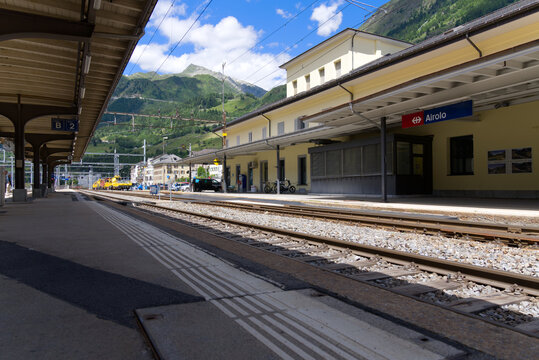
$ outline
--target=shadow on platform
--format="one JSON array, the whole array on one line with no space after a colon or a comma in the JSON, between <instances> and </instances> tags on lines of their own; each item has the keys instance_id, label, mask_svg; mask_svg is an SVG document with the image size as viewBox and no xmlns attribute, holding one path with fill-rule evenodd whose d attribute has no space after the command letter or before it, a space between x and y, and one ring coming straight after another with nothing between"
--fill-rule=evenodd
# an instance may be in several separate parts
<instances>
[{"instance_id":1,"label":"shadow on platform","mask_svg":"<svg viewBox=\"0 0 539 360\"><path fill-rule=\"evenodd\" d=\"M133 311L140 308L204 301L203 298L135 279L104 271L95 269L8 242L0 240L0 273L19 282L83 309L95 315L99 318L112 321L121 325L132 328L136 327Z\"/></svg>"}]
</instances>

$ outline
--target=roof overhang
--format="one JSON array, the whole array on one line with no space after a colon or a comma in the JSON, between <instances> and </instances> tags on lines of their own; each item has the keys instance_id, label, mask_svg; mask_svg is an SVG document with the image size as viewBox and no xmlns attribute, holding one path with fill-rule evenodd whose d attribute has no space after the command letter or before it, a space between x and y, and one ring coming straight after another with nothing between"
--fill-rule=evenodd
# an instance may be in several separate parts
<instances>
[{"instance_id":1,"label":"roof overhang","mask_svg":"<svg viewBox=\"0 0 539 360\"><path fill-rule=\"evenodd\" d=\"M199 156L182 159L183 164L209 162L216 158L244 156L260 151L275 149L278 144L282 147L308 142L313 139L328 139L375 129L380 125L380 118L385 117L388 125L399 124L404 114L466 100L473 100L474 112L539 100L539 39L500 53L479 58L471 62L402 84L386 90L304 117L303 121L312 126L295 132L221 150ZM478 120L476 117L461 119L462 121Z\"/></svg>"},{"instance_id":2,"label":"roof overhang","mask_svg":"<svg viewBox=\"0 0 539 360\"><path fill-rule=\"evenodd\" d=\"M56 135L65 135L73 132L52 130L51 118L79 119L79 127L72 140L56 140L50 146L70 149L66 158L78 160L82 157L113 92L153 10L157 0L85 1L81 1L59 0L22 0L0 5L0 106L20 103L24 106L40 106L55 107L45 116L37 116L25 125L25 134ZM14 125L8 117L0 115L0 132L14 133Z\"/></svg>"},{"instance_id":3,"label":"roof overhang","mask_svg":"<svg viewBox=\"0 0 539 360\"><path fill-rule=\"evenodd\" d=\"M401 122L401 115L421 110L466 100L473 100L474 112L526 102L539 100L539 39L501 53L483 57L469 63L402 84L354 101L304 117L303 122L335 127L353 124L360 130L374 127L382 116L386 118L388 124Z\"/></svg>"}]
</instances>

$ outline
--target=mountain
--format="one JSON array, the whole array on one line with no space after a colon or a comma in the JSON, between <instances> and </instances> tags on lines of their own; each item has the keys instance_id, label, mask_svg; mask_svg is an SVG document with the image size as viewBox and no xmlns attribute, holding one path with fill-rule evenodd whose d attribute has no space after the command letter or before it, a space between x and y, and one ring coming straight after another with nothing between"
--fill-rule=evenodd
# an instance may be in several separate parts
<instances>
[{"instance_id":1,"label":"mountain","mask_svg":"<svg viewBox=\"0 0 539 360\"><path fill-rule=\"evenodd\" d=\"M410 42L417 43L436 35L440 34L449 29L473 20L517 1L518 0L391 0L374 13L360 28L361 30Z\"/></svg>"},{"instance_id":2,"label":"mountain","mask_svg":"<svg viewBox=\"0 0 539 360\"><path fill-rule=\"evenodd\" d=\"M192 151L219 147L222 140L210 131L222 120L222 78L220 74L196 65L190 65L182 73L162 75L154 73L139 73L122 77L117 86L105 114L88 147L88 152L113 152L115 148L119 153L140 153L142 144L145 139L148 145L148 157L163 153L163 137L167 137L166 152L184 157L187 153L188 144L192 144ZM227 77L225 81L225 110L229 121L267 104L282 99L287 95L284 84L267 92L263 89L247 83ZM131 116L123 116L116 113L128 113L158 115L152 119L135 116L135 132L131 126ZM212 124L188 121L192 118L218 121Z\"/></svg>"},{"instance_id":3,"label":"mountain","mask_svg":"<svg viewBox=\"0 0 539 360\"><path fill-rule=\"evenodd\" d=\"M244 81L234 79L228 76L225 76L225 83L227 83L241 92L251 94L258 98L264 95L267 91L262 88ZM198 75L209 75L214 77L222 81L222 74L208 69L198 65L190 64L183 72L178 75L185 76L194 77Z\"/></svg>"},{"instance_id":4,"label":"mountain","mask_svg":"<svg viewBox=\"0 0 539 360\"><path fill-rule=\"evenodd\" d=\"M134 80L143 79L153 81L157 81L170 79L171 77L188 78L200 78L201 75L209 76L217 81L219 85L219 92L221 92L222 80L222 74L194 64L190 64L185 70L177 74L168 74L160 75L154 72L142 73L135 73L125 77L130 80ZM258 98L264 95L267 91L262 88L257 86L240 80L234 79L228 76L225 76L225 89L233 93L240 93L251 94Z\"/></svg>"}]
</instances>

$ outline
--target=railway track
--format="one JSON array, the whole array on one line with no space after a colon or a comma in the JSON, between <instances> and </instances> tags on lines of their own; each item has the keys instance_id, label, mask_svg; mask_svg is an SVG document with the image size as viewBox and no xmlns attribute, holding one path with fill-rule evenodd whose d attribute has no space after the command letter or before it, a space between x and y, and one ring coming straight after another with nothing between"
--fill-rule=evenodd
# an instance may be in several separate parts
<instances>
[{"instance_id":1,"label":"railway track","mask_svg":"<svg viewBox=\"0 0 539 360\"><path fill-rule=\"evenodd\" d=\"M464 221L439 216L362 210L342 209L323 207L291 205L284 205L280 206L219 201L201 201L197 199L182 196L180 199L172 197L173 201L189 201L195 204L230 208L261 212L270 212L276 214L314 218L351 223L366 226L380 227L395 231L411 232L444 236L479 241L495 241L502 242L510 246L539 246L539 227L509 225L481 222ZM148 194L135 194L139 197L155 199L155 197Z\"/></svg>"},{"instance_id":2,"label":"railway track","mask_svg":"<svg viewBox=\"0 0 539 360\"><path fill-rule=\"evenodd\" d=\"M326 270L336 272L353 279L370 283L400 294L428 301L433 299L449 309L469 314L482 314L505 305L516 304L529 301L539 296L539 278L491 269L409 253L345 241L277 228L245 223L240 221L171 208L145 202L135 205L147 210L160 212L173 217L188 217L189 226L220 236L316 266ZM523 316L522 323L516 324L516 329L539 336L539 318L531 318ZM486 289L477 296L458 297L454 295L448 296L442 295L446 293L456 293L475 284ZM87 193L87 195L109 199L111 198L103 194ZM224 222L227 230L222 231ZM114 198L112 201L123 202Z\"/></svg>"}]
</instances>

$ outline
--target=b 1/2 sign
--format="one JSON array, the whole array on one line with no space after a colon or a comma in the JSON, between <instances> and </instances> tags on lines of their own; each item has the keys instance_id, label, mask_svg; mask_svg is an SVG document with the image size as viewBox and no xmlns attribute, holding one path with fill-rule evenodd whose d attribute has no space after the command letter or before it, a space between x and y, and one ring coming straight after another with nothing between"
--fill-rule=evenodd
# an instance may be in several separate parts
<instances>
[{"instance_id":1,"label":"b 1/2 sign","mask_svg":"<svg viewBox=\"0 0 539 360\"><path fill-rule=\"evenodd\" d=\"M473 115L473 104L472 100L462 102L445 106L408 114L402 116L402 128L407 128L448 120L465 117Z\"/></svg>"},{"instance_id":2,"label":"b 1/2 sign","mask_svg":"<svg viewBox=\"0 0 539 360\"><path fill-rule=\"evenodd\" d=\"M79 123L77 119L70 119L52 118L51 121L51 130L60 131L77 132L79 129Z\"/></svg>"}]
</instances>

